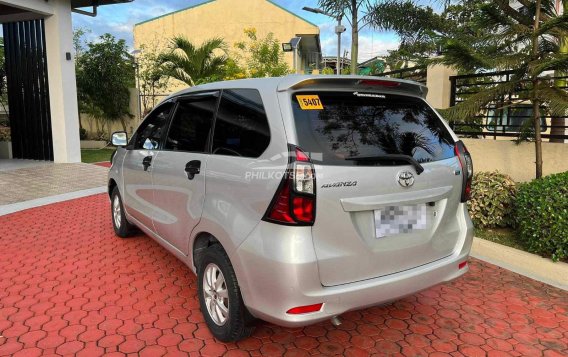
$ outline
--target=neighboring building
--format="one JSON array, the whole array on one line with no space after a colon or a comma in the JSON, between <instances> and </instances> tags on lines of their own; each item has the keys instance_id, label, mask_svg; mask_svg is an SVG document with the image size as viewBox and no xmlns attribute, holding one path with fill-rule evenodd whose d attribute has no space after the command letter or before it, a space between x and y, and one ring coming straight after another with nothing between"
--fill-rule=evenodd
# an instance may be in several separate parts
<instances>
[{"instance_id":1,"label":"neighboring building","mask_svg":"<svg viewBox=\"0 0 568 357\"><path fill-rule=\"evenodd\" d=\"M369 59L358 64L358 68L359 70L359 74L364 75L379 75L385 71L387 66L384 57L375 56L375 57Z\"/></svg>"},{"instance_id":2,"label":"neighboring building","mask_svg":"<svg viewBox=\"0 0 568 357\"><path fill-rule=\"evenodd\" d=\"M206 40L216 37L222 37L232 51L235 43L246 39L243 29L254 27L261 38L272 32L279 42L288 43L292 37L301 37L298 52L296 72L310 73L312 69L317 69L321 58L321 50L318 26L268 0L209 0L193 6L136 24L134 30L134 45L137 50L143 45L152 47L165 48L172 37L179 35L184 36L194 44L199 45ZM293 66L293 52L285 52L285 58L291 69Z\"/></svg>"}]
</instances>

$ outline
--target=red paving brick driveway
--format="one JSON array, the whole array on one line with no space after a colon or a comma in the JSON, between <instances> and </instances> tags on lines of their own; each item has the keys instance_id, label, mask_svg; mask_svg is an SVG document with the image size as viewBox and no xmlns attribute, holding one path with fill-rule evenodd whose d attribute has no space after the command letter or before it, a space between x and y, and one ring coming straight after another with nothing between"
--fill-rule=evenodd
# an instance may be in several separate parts
<instances>
[{"instance_id":1,"label":"red paving brick driveway","mask_svg":"<svg viewBox=\"0 0 568 357\"><path fill-rule=\"evenodd\" d=\"M115 237L111 225L108 198L103 194L33 209L0 217L0 355L100 355L106 353L114 355L219 355L236 356L281 355L298 356L312 354L365 356L371 354L416 356L421 355L488 356L568 356L568 296L565 292L476 260L471 260L471 271L457 281L436 287L388 305L345 314L343 324L337 329L328 322L300 329L287 329L261 322L252 337L236 344L222 344L213 339L205 326L196 295L196 279L190 270L150 239L142 235L126 240Z\"/></svg>"}]
</instances>

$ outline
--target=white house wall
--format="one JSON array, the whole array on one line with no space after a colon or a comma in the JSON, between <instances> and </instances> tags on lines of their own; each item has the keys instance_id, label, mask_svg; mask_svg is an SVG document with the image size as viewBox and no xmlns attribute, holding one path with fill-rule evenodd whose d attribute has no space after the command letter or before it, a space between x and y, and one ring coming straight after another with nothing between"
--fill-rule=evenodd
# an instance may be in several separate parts
<instances>
[{"instance_id":1,"label":"white house wall","mask_svg":"<svg viewBox=\"0 0 568 357\"><path fill-rule=\"evenodd\" d=\"M30 11L40 15L45 19L46 52L48 72L54 161L62 163L81 162L78 109L75 70L74 60L65 58L67 53L73 54L73 34L71 14L71 0L51 0L47 2L43 0L0 0L0 4L8 5ZM5 16L3 22L11 21ZM14 17L12 21L18 21L18 17Z\"/></svg>"}]
</instances>

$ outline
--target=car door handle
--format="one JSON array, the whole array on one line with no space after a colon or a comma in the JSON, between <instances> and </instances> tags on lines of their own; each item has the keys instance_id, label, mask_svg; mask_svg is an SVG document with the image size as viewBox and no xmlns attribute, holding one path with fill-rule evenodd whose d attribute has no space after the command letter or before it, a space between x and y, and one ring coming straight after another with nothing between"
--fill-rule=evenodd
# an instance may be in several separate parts
<instances>
[{"instance_id":1,"label":"car door handle","mask_svg":"<svg viewBox=\"0 0 568 357\"><path fill-rule=\"evenodd\" d=\"M195 175L200 173L201 161L197 160L192 160L187 163L185 167L185 171L187 174L188 179L191 180L195 177Z\"/></svg>"},{"instance_id":2,"label":"car door handle","mask_svg":"<svg viewBox=\"0 0 568 357\"><path fill-rule=\"evenodd\" d=\"M150 166L151 166L152 156L147 156L143 159L142 164L144 167L144 171L147 171Z\"/></svg>"}]
</instances>

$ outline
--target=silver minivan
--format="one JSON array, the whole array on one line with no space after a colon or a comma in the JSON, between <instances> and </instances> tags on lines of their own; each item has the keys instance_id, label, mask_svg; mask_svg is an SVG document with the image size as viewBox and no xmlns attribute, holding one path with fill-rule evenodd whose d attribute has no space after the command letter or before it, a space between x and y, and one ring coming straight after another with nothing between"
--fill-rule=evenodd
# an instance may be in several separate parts
<instances>
[{"instance_id":1,"label":"silver minivan","mask_svg":"<svg viewBox=\"0 0 568 357\"><path fill-rule=\"evenodd\" d=\"M199 303L210 331L221 341L235 341L250 335L255 317L283 326L301 326L328 319L337 324L340 313L392 301L464 275L473 237L472 225L465 203L469 198L473 169L470 154L441 117L425 102L427 87L414 82L384 78L351 76L292 76L208 83L184 90L164 100L144 120L129 141L124 132L114 133L112 141L118 148L112 159L108 185L114 229L119 237L128 237L137 227L158 242L197 273Z\"/></svg>"}]
</instances>

